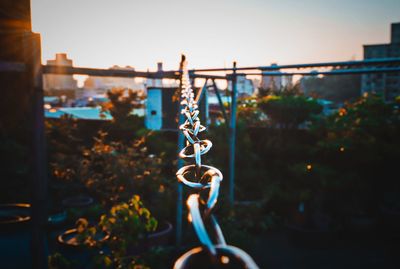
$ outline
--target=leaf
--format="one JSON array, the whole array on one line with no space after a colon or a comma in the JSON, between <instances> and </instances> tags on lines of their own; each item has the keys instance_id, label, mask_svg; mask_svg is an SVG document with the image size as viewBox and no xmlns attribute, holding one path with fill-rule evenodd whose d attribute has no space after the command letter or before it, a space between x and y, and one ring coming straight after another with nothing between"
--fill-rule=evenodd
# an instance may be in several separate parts
<instances>
[{"instance_id":1,"label":"leaf","mask_svg":"<svg viewBox=\"0 0 400 269\"><path fill-rule=\"evenodd\" d=\"M104 259L104 264L108 267L110 267L112 264L113 263L110 257L109 256L105 256Z\"/></svg>"}]
</instances>

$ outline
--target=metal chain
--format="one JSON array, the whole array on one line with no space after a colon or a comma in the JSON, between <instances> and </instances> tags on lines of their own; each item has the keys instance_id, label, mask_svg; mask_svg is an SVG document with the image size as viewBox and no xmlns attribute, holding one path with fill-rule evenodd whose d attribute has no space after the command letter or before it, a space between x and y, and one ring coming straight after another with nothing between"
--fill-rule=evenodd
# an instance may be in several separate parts
<instances>
[{"instance_id":1,"label":"metal chain","mask_svg":"<svg viewBox=\"0 0 400 269\"><path fill-rule=\"evenodd\" d=\"M188 219L192 224L199 240L203 246L202 250L198 248L190 250L176 261L174 268L178 269L183 268L186 260L196 253L204 250L208 252L214 262L218 263L221 257L220 253L227 253L243 263L243 268L254 269L258 268L250 256L243 251L235 247L227 245L221 229L215 217L212 212L218 200L220 184L223 179L222 173L216 168L212 166L202 164L201 156L207 153L212 148L212 141L205 139L201 140L198 136L202 132L206 130L205 126L201 125L198 107L191 84L186 61L183 57L182 65L181 104L183 108L181 112L186 118L185 122L178 127L186 138L186 146L179 152L179 157L185 160L194 159L194 163L181 167L176 174L178 180L185 185L196 191L188 197L187 204L189 211ZM215 235L216 244L213 243L205 227L205 220L210 221L212 227ZM205 202L201 197L199 193L208 189L208 196ZM204 207L204 211L200 211L200 206Z\"/></svg>"}]
</instances>

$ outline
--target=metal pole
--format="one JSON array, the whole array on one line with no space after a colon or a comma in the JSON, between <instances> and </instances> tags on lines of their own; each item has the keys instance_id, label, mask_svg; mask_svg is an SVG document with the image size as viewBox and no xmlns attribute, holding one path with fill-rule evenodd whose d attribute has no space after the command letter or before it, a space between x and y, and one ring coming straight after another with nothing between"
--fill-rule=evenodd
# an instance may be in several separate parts
<instances>
[{"instance_id":1,"label":"metal pole","mask_svg":"<svg viewBox=\"0 0 400 269\"><path fill-rule=\"evenodd\" d=\"M231 207L233 207L235 199L235 195L234 191L235 185L235 151L236 129L236 119L237 97L237 87L236 66L236 62L233 62L232 84L231 99L231 113L229 133L229 146L230 150L229 159L229 202Z\"/></svg>"},{"instance_id":2,"label":"metal pole","mask_svg":"<svg viewBox=\"0 0 400 269\"><path fill-rule=\"evenodd\" d=\"M215 94L216 94L220 108L222 112L225 122L225 123L228 127L228 117L225 110L221 96L219 92L219 90L216 84L214 78L212 81Z\"/></svg>"},{"instance_id":3,"label":"metal pole","mask_svg":"<svg viewBox=\"0 0 400 269\"><path fill-rule=\"evenodd\" d=\"M30 66L33 77L33 131L33 141L32 146L33 152L33 166L32 203L32 240L31 244L32 262L32 268L47 268L47 249L46 236L44 228L47 220L47 189L48 191L46 164L46 152L44 128L43 90L41 60L41 53L40 38L39 34L28 34L30 52L32 56Z\"/></svg>"},{"instance_id":4,"label":"metal pole","mask_svg":"<svg viewBox=\"0 0 400 269\"><path fill-rule=\"evenodd\" d=\"M176 247L180 247L182 239L182 226L183 204L183 188L181 183L177 181L177 193L176 216ZM184 146L184 142L185 138L182 132L178 132L177 154ZM182 88L182 83L183 63L185 59L184 55L182 55L180 66L180 81L179 92L181 92ZM179 106L178 111L179 122L179 126L184 123L184 117L185 116L180 113L180 103L180 99L178 105ZM184 164L183 159L179 158L178 157L177 165L178 171Z\"/></svg>"}]
</instances>

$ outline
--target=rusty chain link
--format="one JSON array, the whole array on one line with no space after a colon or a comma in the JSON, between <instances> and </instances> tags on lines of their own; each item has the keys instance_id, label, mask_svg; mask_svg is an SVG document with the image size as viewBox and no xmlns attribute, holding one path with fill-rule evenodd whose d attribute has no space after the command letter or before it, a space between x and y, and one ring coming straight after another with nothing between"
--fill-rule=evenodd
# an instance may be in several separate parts
<instances>
[{"instance_id":1,"label":"rusty chain link","mask_svg":"<svg viewBox=\"0 0 400 269\"><path fill-rule=\"evenodd\" d=\"M212 148L212 141L205 139L201 140L198 136L202 132L206 130L205 126L201 125L198 107L191 84L186 61L184 58L181 64L182 73L181 96L181 104L184 108L180 111L186 118L185 122L178 127L186 139L186 146L179 152L179 157L187 161L188 160L194 159L194 163L184 166L177 171L176 176L181 183L196 191L188 197L187 204L189 211L188 219L192 224L202 247L193 249L187 252L177 260L174 266L175 269L182 269L191 267L191 260L198 257L199 253L207 252L211 262L215 265L229 263L231 259L239 263L241 268L258 269L258 267L249 255L239 248L227 245L221 229L212 211L216 204L218 199L220 184L223 179L222 173L216 168L212 166L202 164L201 156L207 153ZM216 244L213 243L205 227L205 221L209 221L214 232ZM208 190L208 198L204 201L200 195L201 192ZM202 207L204 210L199 209Z\"/></svg>"}]
</instances>

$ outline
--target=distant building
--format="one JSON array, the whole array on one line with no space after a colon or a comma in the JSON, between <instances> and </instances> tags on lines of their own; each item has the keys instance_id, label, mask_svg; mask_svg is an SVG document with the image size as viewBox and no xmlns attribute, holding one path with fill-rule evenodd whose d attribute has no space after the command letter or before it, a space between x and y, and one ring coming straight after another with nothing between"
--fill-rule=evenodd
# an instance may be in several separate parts
<instances>
[{"instance_id":1,"label":"distant building","mask_svg":"<svg viewBox=\"0 0 400 269\"><path fill-rule=\"evenodd\" d=\"M147 87L163 87L163 83L162 79L149 79L151 78L147 79L146 84ZM158 62L157 65L157 72L162 72L163 70L163 64L162 62Z\"/></svg>"},{"instance_id":2,"label":"distant building","mask_svg":"<svg viewBox=\"0 0 400 269\"><path fill-rule=\"evenodd\" d=\"M66 96L69 98L75 98L76 91L78 88L77 84L77 80L74 79L72 75L47 74L43 75L43 87L46 95L55 96ZM67 54L63 53L57 53L55 59L47 61L47 65L53 65L71 67L73 66L73 61L67 58Z\"/></svg>"},{"instance_id":3,"label":"distant building","mask_svg":"<svg viewBox=\"0 0 400 269\"><path fill-rule=\"evenodd\" d=\"M62 108L53 108L45 109L45 117L47 118L58 119L64 116L67 116L74 119L87 120L112 120L112 116L107 112L103 112L100 107L64 107Z\"/></svg>"},{"instance_id":4,"label":"distant building","mask_svg":"<svg viewBox=\"0 0 400 269\"><path fill-rule=\"evenodd\" d=\"M263 74L261 79L260 88L267 89L276 90L280 90L285 87L291 87L293 83L292 81L293 79L291 75L286 75L280 71L278 70L273 72L277 74L278 75L273 75ZM270 65L273 66L278 66L276 65L278 64L274 63ZM270 72L272 71L267 71Z\"/></svg>"},{"instance_id":5,"label":"distant building","mask_svg":"<svg viewBox=\"0 0 400 269\"><path fill-rule=\"evenodd\" d=\"M253 84L253 81L245 77L247 76L243 75L238 75L237 78L236 82L237 84L237 92L238 96L252 96L254 92L255 88ZM232 89L232 83L230 80L227 88Z\"/></svg>"},{"instance_id":6,"label":"distant building","mask_svg":"<svg viewBox=\"0 0 400 269\"><path fill-rule=\"evenodd\" d=\"M144 91L145 87L143 81L137 78L112 77L103 77L89 76L84 82L84 88L82 92L80 97L92 97L101 95L105 95L107 91L113 88L117 88L130 89L134 91ZM115 70L128 70L132 71L136 70L133 67L129 66L122 67L117 65L115 65L108 69Z\"/></svg>"},{"instance_id":7,"label":"distant building","mask_svg":"<svg viewBox=\"0 0 400 269\"><path fill-rule=\"evenodd\" d=\"M168 79L156 79L148 78L145 83L145 87L147 88L152 87L165 87L170 88L179 87L179 82L178 84L176 80ZM157 65L157 71L155 72L162 72L163 70L163 64L162 62L158 62Z\"/></svg>"},{"instance_id":8,"label":"distant building","mask_svg":"<svg viewBox=\"0 0 400 269\"><path fill-rule=\"evenodd\" d=\"M167 130L175 130L177 126L177 122L176 121L178 113L179 107L177 102L173 102L173 97L176 92L179 88L169 87L147 87L147 96L145 114L145 124L146 128L153 130L158 130L162 129Z\"/></svg>"},{"instance_id":9,"label":"distant building","mask_svg":"<svg viewBox=\"0 0 400 269\"><path fill-rule=\"evenodd\" d=\"M400 95L400 72L390 73L368 74L362 75L362 85L361 92L364 93L373 92L381 94L384 96L385 100L390 101L394 100L396 97ZM391 42L388 44L382 44L364 45L364 59L392 58L400 57L400 23L392 23L391 26Z\"/></svg>"},{"instance_id":10,"label":"distant building","mask_svg":"<svg viewBox=\"0 0 400 269\"><path fill-rule=\"evenodd\" d=\"M58 119L64 116L67 116L74 119L85 120L112 120L113 118L110 113L106 111L102 111L102 109L99 105L95 107L69 107L45 108L45 117L47 118ZM144 109L133 109L131 114L139 116L144 116Z\"/></svg>"}]
</instances>

